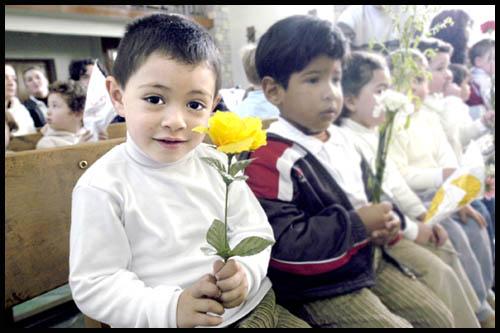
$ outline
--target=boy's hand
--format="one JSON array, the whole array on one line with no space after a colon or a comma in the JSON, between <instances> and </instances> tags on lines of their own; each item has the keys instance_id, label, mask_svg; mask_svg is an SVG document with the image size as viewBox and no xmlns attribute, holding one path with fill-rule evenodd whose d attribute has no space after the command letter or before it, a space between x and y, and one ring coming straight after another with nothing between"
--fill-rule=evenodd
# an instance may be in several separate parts
<instances>
[{"instance_id":1,"label":"boy's hand","mask_svg":"<svg viewBox=\"0 0 500 333\"><path fill-rule=\"evenodd\" d=\"M179 328L191 328L197 326L215 326L223 322L223 318L208 314L209 312L221 315L224 313L224 309L222 305L214 299L221 295L221 291L216 285L216 278L212 275L206 274L198 281L188 288L183 290L178 300L176 321Z\"/></svg>"},{"instance_id":2,"label":"boy's hand","mask_svg":"<svg viewBox=\"0 0 500 333\"><path fill-rule=\"evenodd\" d=\"M385 222L385 226L383 229L379 229L372 232L370 236L371 240L375 245L379 245L381 246L385 245L395 238L398 234L400 230L400 222L399 217L391 212L392 216L390 221Z\"/></svg>"},{"instance_id":3,"label":"boy's hand","mask_svg":"<svg viewBox=\"0 0 500 333\"><path fill-rule=\"evenodd\" d=\"M218 298L225 308L233 308L239 306L246 298L248 291L248 283L246 274L241 265L237 261L230 259L224 264L222 260L218 260L213 264L215 278L217 279L216 286L222 291L222 295Z\"/></svg>"},{"instance_id":4,"label":"boy's hand","mask_svg":"<svg viewBox=\"0 0 500 333\"><path fill-rule=\"evenodd\" d=\"M433 235L434 233L435 245L438 247L443 246L446 241L448 238L448 234L445 228L439 224L436 224L432 227Z\"/></svg>"},{"instance_id":5,"label":"boy's hand","mask_svg":"<svg viewBox=\"0 0 500 333\"><path fill-rule=\"evenodd\" d=\"M475 220L481 228L486 228L487 224L483 216L476 210L471 206L470 205L466 205L459 210L459 214L461 222L464 224L468 223L468 219L469 217Z\"/></svg>"},{"instance_id":6,"label":"boy's hand","mask_svg":"<svg viewBox=\"0 0 500 333\"><path fill-rule=\"evenodd\" d=\"M385 223L390 221L393 219L392 208L392 204L388 202L384 202L377 204L372 204L365 206L361 207L355 212L359 215L369 234L372 234L373 231L386 228Z\"/></svg>"}]
</instances>

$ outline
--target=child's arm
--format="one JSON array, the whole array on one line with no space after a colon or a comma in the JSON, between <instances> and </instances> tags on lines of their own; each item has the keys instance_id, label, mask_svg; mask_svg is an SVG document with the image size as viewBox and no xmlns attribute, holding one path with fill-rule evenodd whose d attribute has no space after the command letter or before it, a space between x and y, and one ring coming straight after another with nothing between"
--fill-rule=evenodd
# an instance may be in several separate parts
<instances>
[{"instance_id":1,"label":"child's arm","mask_svg":"<svg viewBox=\"0 0 500 333\"><path fill-rule=\"evenodd\" d=\"M231 249L245 238L255 236L271 240L274 240L273 231L269 223L266 215L255 196L245 182L238 181L231 184L229 194L228 217L228 236ZM247 297L252 297L260 288L262 280L266 277L271 250L271 245L261 252L255 255L242 257L238 256L233 258L241 265L247 280Z\"/></svg>"},{"instance_id":2,"label":"child's arm","mask_svg":"<svg viewBox=\"0 0 500 333\"><path fill-rule=\"evenodd\" d=\"M69 282L74 300L82 312L94 319L118 327L176 327L176 315L178 299L182 291L180 286L163 284L153 288L147 286L136 274L129 270L132 259L129 243L121 217L122 208L116 196L102 190L89 186L78 186L73 190L72 207L72 215L70 239L70 267Z\"/></svg>"}]
</instances>

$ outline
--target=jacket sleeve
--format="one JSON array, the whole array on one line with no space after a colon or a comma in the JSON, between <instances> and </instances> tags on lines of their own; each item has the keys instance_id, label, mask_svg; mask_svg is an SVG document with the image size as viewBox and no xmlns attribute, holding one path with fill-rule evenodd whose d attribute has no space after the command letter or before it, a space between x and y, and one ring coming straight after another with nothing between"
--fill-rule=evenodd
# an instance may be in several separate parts
<instances>
[{"instance_id":1,"label":"jacket sleeve","mask_svg":"<svg viewBox=\"0 0 500 333\"><path fill-rule=\"evenodd\" d=\"M264 163L257 158L247 169L246 173L250 176L247 182L256 195L265 211L273 230L276 241L272 249L271 258L271 265L276 268L284 270L293 267L293 272L300 274L301 269L320 274L334 270L346 264L357 251L368 244L366 230L360 218L354 210L349 211L338 203L331 204L314 213L310 213L310 207L303 207L304 203L316 194L303 192L301 197L298 192L299 183L303 181L289 175L282 174L274 164ZM283 200L269 193L278 193L283 190L272 191L273 185L282 186L286 178L293 184L286 184L289 189L293 187L293 193L290 200Z\"/></svg>"}]
</instances>

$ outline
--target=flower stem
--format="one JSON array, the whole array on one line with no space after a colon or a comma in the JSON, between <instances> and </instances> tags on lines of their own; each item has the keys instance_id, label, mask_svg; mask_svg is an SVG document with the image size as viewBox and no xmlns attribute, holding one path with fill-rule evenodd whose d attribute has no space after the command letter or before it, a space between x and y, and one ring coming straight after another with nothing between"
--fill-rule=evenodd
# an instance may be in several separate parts
<instances>
[{"instance_id":1,"label":"flower stem","mask_svg":"<svg viewBox=\"0 0 500 333\"><path fill-rule=\"evenodd\" d=\"M227 235L227 224L228 204L228 199L229 185L231 184L226 183L225 203L224 223L225 226L224 231L224 240L225 248L229 251L229 247ZM227 154L228 158L228 162L227 171L229 174L230 172L231 163L233 155L231 154ZM228 258L224 258L224 262L226 262Z\"/></svg>"}]
</instances>

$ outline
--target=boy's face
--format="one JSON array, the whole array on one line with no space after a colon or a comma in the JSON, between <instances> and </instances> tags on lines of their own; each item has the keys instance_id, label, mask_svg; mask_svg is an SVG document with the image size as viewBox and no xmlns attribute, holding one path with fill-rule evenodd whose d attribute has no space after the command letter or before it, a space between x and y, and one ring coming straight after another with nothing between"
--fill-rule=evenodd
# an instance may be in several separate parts
<instances>
[{"instance_id":1,"label":"boy's face","mask_svg":"<svg viewBox=\"0 0 500 333\"><path fill-rule=\"evenodd\" d=\"M154 52L147 59L129 79L123 90L112 76L108 78L106 84L112 100L118 114L126 118L127 130L136 144L152 159L161 163L175 162L183 157L202 142L204 136L191 130L197 126L206 126L218 99L215 95L216 78L214 72L204 64L191 65L182 63Z\"/></svg>"},{"instance_id":2,"label":"boy's face","mask_svg":"<svg viewBox=\"0 0 500 333\"><path fill-rule=\"evenodd\" d=\"M85 66L85 73L81 75L79 81L78 81L86 90L88 87L89 81L91 76L94 65L90 64Z\"/></svg>"},{"instance_id":3,"label":"boy's face","mask_svg":"<svg viewBox=\"0 0 500 333\"><path fill-rule=\"evenodd\" d=\"M66 101L61 94L57 93L50 93L48 97L48 101L47 122L53 130L70 131L74 131L78 130L81 125L81 113L72 112Z\"/></svg>"},{"instance_id":4,"label":"boy's face","mask_svg":"<svg viewBox=\"0 0 500 333\"><path fill-rule=\"evenodd\" d=\"M293 73L290 77L286 91L280 84L277 88L278 91L270 99L280 110L281 115L285 118L297 123L315 133L321 133L326 130L339 115L342 108L343 99L341 87L341 61L330 58L326 56L319 56L311 61L302 71Z\"/></svg>"},{"instance_id":5,"label":"boy's face","mask_svg":"<svg viewBox=\"0 0 500 333\"><path fill-rule=\"evenodd\" d=\"M350 117L355 121L369 128L370 128L380 125L384 120L384 113L382 112L380 116L376 118L373 117L373 113L376 103L375 96L380 94L390 86L390 75L388 69L378 69L373 72L373 77L367 84L362 87L358 96L350 98L345 97L345 102L347 107L351 112Z\"/></svg>"},{"instance_id":6,"label":"boy's face","mask_svg":"<svg viewBox=\"0 0 500 333\"><path fill-rule=\"evenodd\" d=\"M444 93L448 84L452 83L452 74L448 67L450 63L450 54L443 52L437 52L435 56L430 60L429 65L429 69L432 75L432 79L429 83L429 91L431 94L436 93Z\"/></svg>"},{"instance_id":7,"label":"boy's face","mask_svg":"<svg viewBox=\"0 0 500 333\"><path fill-rule=\"evenodd\" d=\"M411 86L413 95L419 98L420 101L423 102L429 93L429 86L428 81L425 77L421 76L423 77L418 77L412 80ZM416 108L415 111L419 111Z\"/></svg>"},{"instance_id":8,"label":"boy's face","mask_svg":"<svg viewBox=\"0 0 500 333\"><path fill-rule=\"evenodd\" d=\"M482 56L476 57L475 64L476 62L476 66L482 69L487 73L490 75L494 75L495 73L495 51L496 50L492 49L486 53Z\"/></svg>"},{"instance_id":9,"label":"boy's face","mask_svg":"<svg viewBox=\"0 0 500 333\"><path fill-rule=\"evenodd\" d=\"M47 97L48 93L48 81L44 74L40 70L32 69L24 74L24 82L29 94L34 96L38 98L43 98Z\"/></svg>"},{"instance_id":10,"label":"boy's face","mask_svg":"<svg viewBox=\"0 0 500 333\"><path fill-rule=\"evenodd\" d=\"M16 96L17 84L16 78L16 74L14 70L11 66L6 65L5 68L5 98L8 99Z\"/></svg>"}]
</instances>

